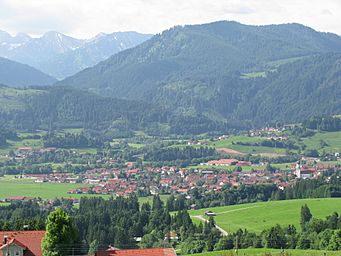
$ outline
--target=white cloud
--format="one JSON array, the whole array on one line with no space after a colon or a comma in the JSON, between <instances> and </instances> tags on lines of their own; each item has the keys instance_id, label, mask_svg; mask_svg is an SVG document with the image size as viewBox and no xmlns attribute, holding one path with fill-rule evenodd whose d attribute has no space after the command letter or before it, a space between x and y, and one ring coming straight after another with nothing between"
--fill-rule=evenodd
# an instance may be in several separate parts
<instances>
[{"instance_id":1,"label":"white cloud","mask_svg":"<svg viewBox=\"0 0 341 256\"><path fill-rule=\"evenodd\" d=\"M328 31L341 34L341 0L226 0L24 0L0 0L0 29L6 30L13 33L24 32L37 35L50 30L56 30L71 35L81 37L89 37L101 32L125 31L130 30L149 33L156 33L175 25L203 23L219 20L234 20L248 24L271 24L295 22L310 26L320 31Z\"/></svg>"}]
</instances>

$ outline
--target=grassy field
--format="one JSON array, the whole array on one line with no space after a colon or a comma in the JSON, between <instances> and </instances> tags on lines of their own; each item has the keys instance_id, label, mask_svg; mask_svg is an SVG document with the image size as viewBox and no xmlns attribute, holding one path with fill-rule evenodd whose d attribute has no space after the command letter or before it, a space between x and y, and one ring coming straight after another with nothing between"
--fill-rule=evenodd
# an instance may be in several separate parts
<instances>
[{"instance_id":1,"label":"grassy field","mask_svg":"<svg viewBox=\"0 0 341 256\"><path fill-rule=\"evenodd\" d=\"M33 180L27 179L14 179L14 176L6 176L4 177L0 177L0 199L10 196L16 196L39 197L44 199L65 198L70 198L93 197L97 197L110 198L112 195L102 195L80 194L67 194L68 190L84 186L84 184L50 183L34 183ZM152 203L153 196L149 196L147 197L140 197L139 200L140 204L147 202ZM164 201L168 200L169 195L160 195L161 199Z\"/></svg>"},{"instance_id":2,"label":"grassy field","mask_svg":"<svg viewBox=\"0 0 341 256\"><path fill-rule=\"evenodd\" d=\"M8 196L19 196L36 197L40 197L46 199L52 199L58 197L71 198L69 197L75 198L79 198L85 195L71 194L66 193L71 189L77 188L83 185L79 184L75 184L43 183L35 183L31 180L19 179L16 180L7 178L8 179L0 178L0 198L4 198Z\"/></svg>"},{"instance_id":3,"label":"grassy field","mask_svg":"<svg viewBox=\"0 0 341 256\"><path fill-rule=\"evenodd\" d=\"M255 232L261 232L263 229L271 227L277 224L281 224L282 226L286 226L292 224L299 228L300 210L302 205L307 204L311 210L314 217L319 218L324 218L334 212L341 212L341 198L327 198L325 199L313 199L291 200L266 202L219 207L207 209L193 210L190 211L190 215L193 216L203 215L208 210L214 211L217 215L215 219L218 225L226 231L235 231L240 228ZM198 223L200 221L193 217L193 220Z\"/></svg>"},{"instance_id":4,"label":"grassy field","mask_svg":"<svg viewBox=\"0 0 341 256\"><path fill-rule=\"evenodd\" d=\"M8 145L0 147L0 154L5 155L6 153L7 155L10 150L14 150L20 147L24 147L41 148L43 145L42 141L39 139L31 139L27 137L31 137L35 135L43 136L46 133L42 131L37 131L39 132L34 132L30 133L26 132L18 132L18 137L20 137L16 140L7 140L7 143Z\"/></svg>"},{"instance_id":5,"label":"grassy field","mask_svg":"<svg viewBox=\"0 0 341 256\"><path fill-rule=\"evenodd\" d=\"M270 252L272 256L273 255L286 255L286 254L281 254L282 250L278 249L265 249L261 248L263 249L244 249L238 250L238 254L236 254L234 250L220 251L213 252L209 252L197 254L192 254L190 255L197 256L238 256L236 255L243 256L261 256L266 255L268 256ZM283 251L289 254L287 254L289 256L334 256L341 255L341 253L337 251L332 251L304 250L295 250L290 249Z\"/></svg>"},{"instance_id":6,"label":"grassy field","mask_svg":"<svg viewBox=\"0 0 341 256\"><path fill-rule=\"evenodd\" d=\"M285 154L286 150L282 148L278 148L259 146L238 145L235 143L239 142L248 143L254 143L261 142L265 140L265 138L259 137L237 136L231 136L231 137L224 140L211 142L208 146L211 146L216 148L219 149L225 148L235 150L241 153L248 154L263 154L261 153L270 154L278 154L282 155Z\"/></svg>"},{"instance_id":7,"label":"grassy field","mask_svg":"<svg viewBox=\"0 0 341 256\"><path fill-rule=\"evenodd\" d=\"M303 143L307 145L307 149L319 149L320 151L324 149L327 152L340 152L341 150L341 131L337 132L319 132L314 135L314 136L307 138L303 139ZM322 139L324 141L328 144L325 147L321 148L320 143Z\"/></svg>"}]
</instances>

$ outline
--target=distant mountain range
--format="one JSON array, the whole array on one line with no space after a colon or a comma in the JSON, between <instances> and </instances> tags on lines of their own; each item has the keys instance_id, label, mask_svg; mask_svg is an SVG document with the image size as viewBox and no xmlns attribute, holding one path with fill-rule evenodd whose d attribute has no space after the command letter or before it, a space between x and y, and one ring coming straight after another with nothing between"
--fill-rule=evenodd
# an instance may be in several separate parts
<instances>
[{"instance_id":1,"label":"distant mountain range","mask_svg":"<svg viewBox=\"0 0 341 256\"><path fill-rule=\"evenodd\" d=\"M314 114L324 114L341 113L341 38L335 34L319 32L299 24L291 24L260 26L249 26L234 22L221 21L208 24L175 27L160 34L134 48L119 53L100 63L58 83L59 85L70 86L113 97L146 101L167 108L175 113L189 115L203 114L212 120L231 120L253 124L264 124L264 122L289 121L296 121Z\"/></svg>"},{"instance_id":2,"label":"distant mountain range","mask_svg":"<svg viewBox=\"0 0 341 256\"><path fill-rule=\"evenodd\" d=\"M143 42L151 37L151 35L141 34L134 32L120 32L109 34L102 33L91 39L83 40L70 37L57 32L49 32L38 38L31 38L29 35L21 33L14 37L5 31L0 31L0 56L22 63L27 64L40 70L56 78L61 79L74 74L85 68L92 66L118 52L135 46Z\"/></svg>"},{"instance_id":3,"label":"distant mountain range","mask_svg":"<svg viewBox=\"0 0 341 256\"><path fill-rule=\"evenodd\" d=\"M21 87L49 85L54 83L58 80L38 70L27 65L23 64L0 57L0 84L5 84L9 86Z\"/></svg>"}]
</instances>

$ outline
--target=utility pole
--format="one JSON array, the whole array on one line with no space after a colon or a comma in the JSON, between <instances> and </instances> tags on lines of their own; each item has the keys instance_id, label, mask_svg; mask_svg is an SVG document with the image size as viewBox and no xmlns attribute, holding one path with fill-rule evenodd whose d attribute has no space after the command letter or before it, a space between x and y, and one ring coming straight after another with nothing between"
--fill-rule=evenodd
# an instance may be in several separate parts
<instances>
[{"instance_id":1,"label":"utility pole","mask_svg":"<svg viewBox=\"0 0 341 256\"><path fill-rule=\"evenodd\" d=\"M238 235L236 236L235 245L235 252L237 256L238 256Z\"/></svg>"},{"instance_id":2,"label":"utility pole","mask_svg":"<svg viewBox=\"0 0 341 256\"><path fill-rule=\"evenodd\" d=\"M6 256L10 255L9 254L8 241L8 236L6 236L8 235L4 236L4 243L6 246Z\"/></svg>"}]
</instances>

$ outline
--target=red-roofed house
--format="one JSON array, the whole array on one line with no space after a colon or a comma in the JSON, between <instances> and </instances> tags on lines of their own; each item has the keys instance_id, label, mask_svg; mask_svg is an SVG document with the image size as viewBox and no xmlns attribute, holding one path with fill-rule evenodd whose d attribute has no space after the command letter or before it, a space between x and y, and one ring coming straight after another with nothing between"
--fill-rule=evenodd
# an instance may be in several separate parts
<instances>
[{"instance_id":1,"label":"red-roofed house","mask_svg":"<svg viewBox=\"0 0 341 256\"><path fill-rule=\"evenodd\" d=\"M147 249L141 249L121 250L115 250L99 251L94 255L96 256L117 256L115 255L122 256L176 256L174 249L164 248L149 248Z\"/></svg>"},{"instance_id":2,"label":"red-roofed house","mask_svg":"<svg viewBox=\"0 0 341 256\"><path fill-rule=\"evenodd\" d=\"M0 256L10 255L13 256L42 256L41 243L43 238L45 234L45 231L2 231L0 234Z\"/></svg>"}]
</instances>

